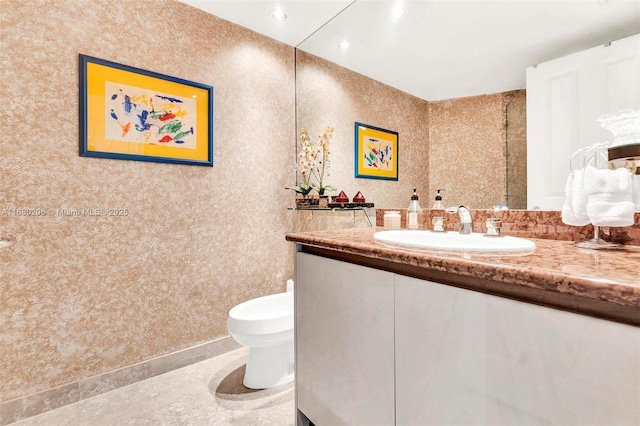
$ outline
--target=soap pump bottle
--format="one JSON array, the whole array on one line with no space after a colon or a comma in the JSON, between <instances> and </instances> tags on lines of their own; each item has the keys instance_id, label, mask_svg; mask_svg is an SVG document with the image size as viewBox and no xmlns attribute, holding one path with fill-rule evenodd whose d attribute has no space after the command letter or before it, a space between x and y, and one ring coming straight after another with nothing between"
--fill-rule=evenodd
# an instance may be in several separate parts
<instances>
[{"instance_id":1,"label":"soap pump bottle","mask_svg":"<svg viewBox=\"0 0 640 426\"><path fill-rule=\"evenodd\" d=\"M413 194L411 197L411 201L409 206L407 210L407 229L423 229L423 222L424 218L423 211L419 205L418 196L415 187Z\"/></svg>"},{"instance_id":2,"label":"soap pump bottle","mask_svg":"<svg viewBox=\"0 0 640 426\"><path fill-rule=\"evenodd\" d=\"M433 207L433 209L444 209L444 207L442 201L442 197L440 193L442 191L444 191L444 189L438 189L437 191L437 195L436 195Z\"/></svg>"}]
</instances>

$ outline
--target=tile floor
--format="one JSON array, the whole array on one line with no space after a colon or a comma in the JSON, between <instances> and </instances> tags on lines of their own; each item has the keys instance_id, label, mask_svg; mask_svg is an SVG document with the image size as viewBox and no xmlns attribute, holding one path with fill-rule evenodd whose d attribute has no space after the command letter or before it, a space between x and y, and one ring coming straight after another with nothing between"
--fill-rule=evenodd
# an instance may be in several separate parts
<instances>
[{"instance_id":1,"label":"tile floor","mask_svg":"<svg viewBox=\"0 0 640 426\"><path fill-rule=\"evenodd\" d=\"M242 380L248 352L247 348L241 348L195 364L167 373L17 422L11 425L66 426L86 425L95 426L147 425L160 426L186 425L201 426L207 425L270 426L285 426L294 425L294 383L268 390L253 390L243 387Z\"/></svg>"}]
</instances>

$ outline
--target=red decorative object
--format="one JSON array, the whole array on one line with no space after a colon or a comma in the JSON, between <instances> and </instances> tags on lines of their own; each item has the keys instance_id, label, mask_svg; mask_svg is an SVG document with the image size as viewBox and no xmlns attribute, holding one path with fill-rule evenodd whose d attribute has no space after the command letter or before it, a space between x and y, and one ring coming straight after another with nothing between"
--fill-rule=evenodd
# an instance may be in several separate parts
<instances>
[{"instance_id":1,"label":"red decorative object","mask_svg":"<svg viewBox=\"0 0 640 426\"><path fill-rule=\"evenodd\" d=\"M365 203L365 199L363 195L359 190L356 195L353 198L353 202L356 203Z\"/></svg>"},{"instance_id":2,"label":"red decorative object","mask_svg":"<svg viewBox=\"0 0 640 426\"><path fill-rule=\"evenodd\" d=\"M347 203L349 202L349 198L347 196L344 191L341 191L334 201L337 203Z\"/></svg>"}]
</instances>

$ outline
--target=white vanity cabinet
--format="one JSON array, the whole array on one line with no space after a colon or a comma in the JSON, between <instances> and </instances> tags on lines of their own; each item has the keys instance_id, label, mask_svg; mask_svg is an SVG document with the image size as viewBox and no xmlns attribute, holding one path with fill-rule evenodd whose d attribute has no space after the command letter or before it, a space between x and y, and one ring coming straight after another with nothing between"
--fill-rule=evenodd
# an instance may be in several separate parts
<instances>
[{"instance_id":1,"label":"white vanity cabinet","mask_svg":"<svg viewBox=\"0 0 640 426\"><path fill-rule=\"evenodd\" d=\"M296 378L297 408L317 426L350 425L499 425L528 424L597 425L640 425L640 328L450 286L299 252L296 261Z\"/></svg>"},{"instance_id":2,"label":"white vanity cabinet","mask_svg":"<svg viewBox=\"0 0 640 426\"><path fill-rule=\"evenodd\" d=\"M395 297L396 425L636 425L640 424L640 328L408 277L395 275Z\"/></svg>"},{"instance_id":3,"label":"white vanity cabinet","mask_svg":"<svg viewBox=\"0 0 640 426\"><path fill-rule=\"evenodd\" d=\"M295 307L296 382L297 408L318 426L327 425L394 425L394 277L392 273L302 253L297 253L294 297Z\"/></svg>"}]
</instances>

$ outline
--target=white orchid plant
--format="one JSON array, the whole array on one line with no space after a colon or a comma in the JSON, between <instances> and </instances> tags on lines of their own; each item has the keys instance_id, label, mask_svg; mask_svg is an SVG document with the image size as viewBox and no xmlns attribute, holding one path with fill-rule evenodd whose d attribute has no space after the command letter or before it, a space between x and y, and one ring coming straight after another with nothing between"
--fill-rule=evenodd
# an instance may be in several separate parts
<instances>
[{"instance_id":1,"label":"white orchid plant","mask_svg":"<svg viewBox=\"0 0 640 426\"><path fill-rule=\"evenodd\" d=\"M312 142L308 130L303 129L300 134L301 151L297 154L299 160L297 168L300 173L302 181L297 185L287 188L303 195L308 195L312 190L316 190L319 195L325 195L325 191L335 191L336 187L329 185L324 185L323 182L325 175L329 176L330 160L330 143L334 130L332 126L326 126L316 143Z\"/></svg>"}]
</instances>

